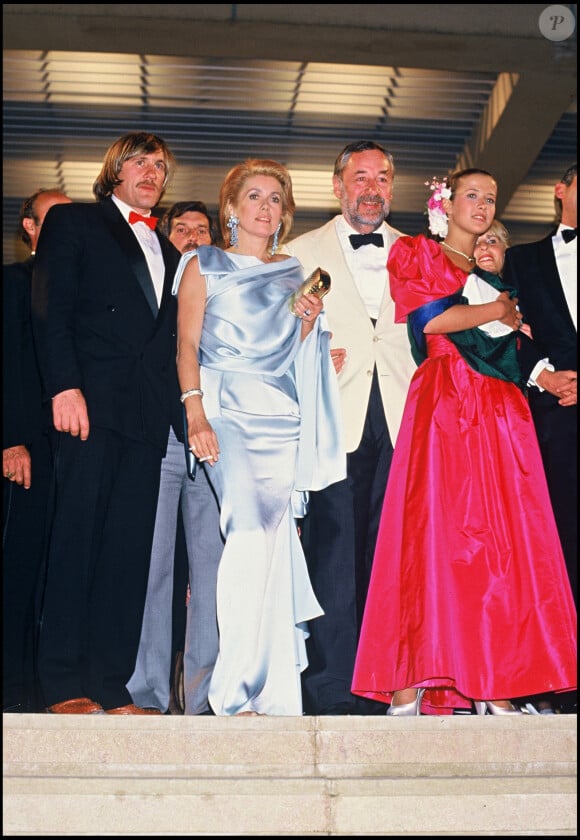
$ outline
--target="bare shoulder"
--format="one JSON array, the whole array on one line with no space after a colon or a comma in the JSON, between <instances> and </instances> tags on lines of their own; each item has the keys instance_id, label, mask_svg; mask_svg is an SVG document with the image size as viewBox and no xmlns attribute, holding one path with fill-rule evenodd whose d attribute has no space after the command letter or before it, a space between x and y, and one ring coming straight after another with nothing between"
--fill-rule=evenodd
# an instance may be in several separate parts
<instances>
[{"instance_id":1,"label":"bare shoulder","mask_svg":"<svg viewBox=\"0 0 580 840\"><path fill-rule=\"evenodd\" d=\"M198 257L197 254L187 254L188 258L186 262L184 259L181 265L181 271L179 267L176 276L176 282L179 282L179 286L180 290L184 288L188 289L195 285L200 281L201 275Z\"/></svg>"}]
</instances>

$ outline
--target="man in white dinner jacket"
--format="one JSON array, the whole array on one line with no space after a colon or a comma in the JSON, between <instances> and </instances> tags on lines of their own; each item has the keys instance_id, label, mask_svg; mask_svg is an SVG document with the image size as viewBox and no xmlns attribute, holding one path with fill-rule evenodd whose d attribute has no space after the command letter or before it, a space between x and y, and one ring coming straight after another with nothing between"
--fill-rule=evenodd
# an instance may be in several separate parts
<instances>
[{"instance_id":1,"label":"man in white dinner jacket","mask_svg":"<svg viewBox=\"0 0 580 840\"><path fill-rule=\"evenodd\" d=\"M332 334L332 353L340 387L345 444L347 452L347 478L319 492L311 493L309 511L302 524L302 536L312 583L326 615L311 623L308 645L309 666L303 674L304 709L307 714L361 714L384 713L385 705L353 696L350 691L358 637L369 580L386 483L410 379L416 367L412 357L405 323L396 325L386 266L390 245L403 234L387 224L393 188L394 164L391 154L372 140L347 144L334 162L333 191L341 205L341 213L319 228L295 238L285 249L301 261L307 277L318 265L331 275L331 290L323 301Z\"/></svg>"}]
</instances>

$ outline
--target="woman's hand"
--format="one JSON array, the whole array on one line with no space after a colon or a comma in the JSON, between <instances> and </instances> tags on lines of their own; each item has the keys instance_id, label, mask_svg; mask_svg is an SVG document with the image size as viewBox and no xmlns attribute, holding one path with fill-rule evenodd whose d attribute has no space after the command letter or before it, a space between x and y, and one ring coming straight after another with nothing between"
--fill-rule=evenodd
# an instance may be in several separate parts
<instances>
[{"instance_id":1,"label":"woman's hand","mask_svg":"<svg viewBox=\"0 0 580 840\"><path fill-rule=\"evenodd\" d=\"M496 301L502 304L503 314L498 317L497 320L514 330L518 330L520 328L523 318L522 314L518 307L518 298L510 298L509 293L505 291L500 293Z\"/></svg>"},{"instance_id":2,"label":"woman's hand","mask_svg":"<svg viewBox=\"0 0 580 840\"><path fill-rule=\"evenodd\" d=\"M314 323L321 311L323 306L322 301L316 294L304 294L294 302L294 313L306 323Z\"/></svg>"},{"instance_id":3,"label":"woman's hand","mask_svg":"<svg viewBox=\"0 0 580 840\"><path fill-rule=\"evenodd\" d=\"M294 313L302 320L301 339L304 340L312 331L316 320L323 308L322 300L316 294L304 294L294 302Z\"/></svg>"},{"instance_id":4,"label":"woman's hand","mask_svg":"<svg viewBox=\"0 0 580 840\"><path fill-rule=\"evenodd\" d=\"M217 437L213 429L205 417L195 416L191 417L188 413L188 445L190 450L199 462L208 462L212 467L219 457L219 445Z\"/></svg>"}]
</instances>

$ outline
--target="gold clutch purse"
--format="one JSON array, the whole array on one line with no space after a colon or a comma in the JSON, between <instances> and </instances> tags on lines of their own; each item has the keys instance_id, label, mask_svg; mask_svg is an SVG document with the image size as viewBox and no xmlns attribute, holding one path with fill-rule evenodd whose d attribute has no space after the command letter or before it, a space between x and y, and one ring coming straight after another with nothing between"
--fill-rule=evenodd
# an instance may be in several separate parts
<instances>
[{"instance_id":1,"label":"gold clutch purse","mask_svg":"<svg viewBox=\"0 0 580 840\"><path fill-rule=\"evenodd\" d=\"M319 267L317 267L306 280L291 297L290 302L290 310L295 314L293 307L295 302L304 294L315 294L321 299L330 291L331 285L331 279L329 273Z\"/></svg>"}]
</instances>

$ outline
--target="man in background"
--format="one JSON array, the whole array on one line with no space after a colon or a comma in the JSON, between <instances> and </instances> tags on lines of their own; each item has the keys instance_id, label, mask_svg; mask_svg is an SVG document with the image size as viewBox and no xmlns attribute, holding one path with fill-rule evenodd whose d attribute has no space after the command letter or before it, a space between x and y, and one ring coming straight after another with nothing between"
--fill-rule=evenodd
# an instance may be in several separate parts
<instances>
[{"instance_id":1,"label":"man in background","mask_svg":"<svg viewBox=\"0 0 580 840\"><path fill-rule=\"evenodd\" d=\"M575 600L577 592L577 408L576 400L577 344L577 167L574 163L555 186L557 226L548 236L540 241L514 246L507 250L504 269L505 282L516 288L525 323L530 326L533 342L522 345L523 364L529 367L535 359L546 359L556 370L569 372L574 399L562 401L562 396L540 388L529 388L529 401L537 432L552 503Z\"/></svg>"},{"instance_id":2,"label":"man in background","mask_svg":"<svg viewBox=\"0 0 580 840\"><path fill-rule=\"evenodd\" d=\"M3 266L3 598L3 712L40 712L35 663L35 641L37 622L35 603L42 566L52 461L48 433L48 417L43 407L40 374L32 332L30 302L32 272L39 235L48 210L56 204L70 203L71 199L58 189L40 189L23 201L19 218L21 240L32 250L29 259Z\"/></svg>"},{"instance_id":3,"label":"man in background","mask_svg":"<svg viewBox=\"0 0 580 840\"><path fill-rule=\"evenodd\" d=\"M161 475L144 616L135 670L127 685L135 703L175 714L209 714L208 693L210 680L218 651L216 604L217 571L223 548L217 500L206 476L204 464L198 464L194 480L189 477L186 466L183 418L176 366L171 374L171 424L166 453L161 465ZM182 254L214 242L214 224L206 206L202 201L176 202L161 218L159 228Z\"/></svg>"},{"instance_id":4,"label":"man in background","mask_svg":"<svg viewBox=\"0 0 580 840\"><path fill-rule=\"evenodd\" d=\"M577 164L568 168L554 188L556 226L547 237L539 241L514 246L507 249L503 276L506 283L516 289L525 324L531 329L532 341L521 341L520 358L523 369L538 387L528 388L529 403L536 429L551 500L573 594L577 598L577 280ZM572 694L552 695L532 698L528 710L550 715L556 707L565 712L576 712L576 692ZM549 369L558 371L559 379L547 373ZM553 387L552 379L560 386Z\"/></svg>"}]
</instances>

